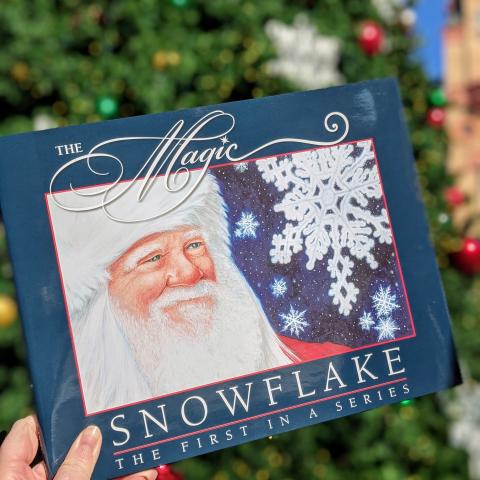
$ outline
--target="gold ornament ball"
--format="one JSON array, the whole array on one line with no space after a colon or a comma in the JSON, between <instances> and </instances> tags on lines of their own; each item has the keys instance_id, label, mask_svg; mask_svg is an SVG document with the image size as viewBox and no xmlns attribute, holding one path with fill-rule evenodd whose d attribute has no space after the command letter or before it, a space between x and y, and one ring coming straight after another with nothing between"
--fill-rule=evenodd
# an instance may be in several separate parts
<instances>
[{"instance_id":1,"label":"gold ornament ball","mask_svg":"<svg viewBox=\"0 0 480 480\"><path fill-rule=\"evenodd\" d=\"M179 53L175 51L172 51L167 53L167 57L168 63L172 66L177 66L180 62L181 59Z\"/></svg>"},{"instance_id":2,"label":"gold ornament ball","mask_svg":"<svg viewBox=\"0 0 480 480\"><path fill-rule=\"evenodd\" d=\"M11 297L4 295L0 295L0 327L6 327L10 326L14 322L17 317L18 312L16 303Z\"/></svg>"},{"instance_id":3,"label":"gold ornament ball","mask_svg":"<svg viewBox=\"0 0 480 480\"><path fill-rule=\"evenodd\" d=\"M17 62L11 67L10 72L15 81L19 82L23 82L29 78L30 72L29 67L26 63L22 62Z\"/></svg>"},{"instance_id":4,"label":"gold ornament ball","mask_svg":"<svg viewBox=\"0 0 480 480\"><path fill-rule=\"evenodd\" d=\"M157 51L152 57L152 66L157 70L161 71L166 69L167 67L172 66L172 67L176 66L180 63L181 59L180 54L175 51Z\"/></svg>"},{"instance_id":5,"label":"gold ornament ball","mask_svg":"<svg viewBox=\"0 0 480 480\"><path fill-rule=\"evenodd\" d=\"M168 63L168 56L167 52L162 51L158 51L153 55L152 59L152 63L153 67L157 70L163 70L167 67Z\"/></svg>"}]
</instances>

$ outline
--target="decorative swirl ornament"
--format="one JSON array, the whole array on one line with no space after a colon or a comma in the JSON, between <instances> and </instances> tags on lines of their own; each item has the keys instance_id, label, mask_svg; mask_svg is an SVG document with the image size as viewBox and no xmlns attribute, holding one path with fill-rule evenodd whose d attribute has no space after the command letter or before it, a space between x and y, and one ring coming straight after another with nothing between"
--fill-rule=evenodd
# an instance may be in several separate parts
<instances>
[{"instance_id":1,"label":"decorative swirl ornament","mask_svg":"<svg viewBox=\"0 0 480 480\"><path fill-rule=\"evenodd\" d=\"M210 145L212 141L224 139L235 127L235 117L231 114L218 109L205 115L184 132L185 120L178 120L163 137L122 137L114 138L98 143L87 153L71 160L58 169L52 177L49 190L56 205L65 210L73 212L85 212L102 209L108 218L117 222L128 223L146 222L167 214L184 203L195 190L205 176L212 161L226 160L230 162L239 162L275 145L286 143L293 143L314 146L332 146L343 141L349 133L349 120L343 113L336 111L327 114L323 123L325 130L330 133L342 133L329 141L321 141L291 137L274 139L240 155L235 155L239 148L236 142L224 142L218 147ZM128 201L144 202L149 193L159 182L159 178L163 179L163 190L172 194L175 199L171 204L150 215L140 218L125 218L121 215L112 211L114 205L128 193ZM69 205L65 198L59 199L63 192L54 190L55 183L63 176L67 175L73 166L85 163L89 172L96 176L105 177L113 173L101 168L107 161L119 166L113 182L93 187L75 187L70 181L68 191L75 194L76 200ZM104 150L110 145L122 142L151 142L155 142L155 147L132 179L123 179L125 168L121 158ZM207 135L201 134L207 126L218 133ZM211 142L204 150L198 150L198 142ZM195 141L195 148L187 149ZM130 198L133 190L136 198Z\"/></svg>"}]
</instances>

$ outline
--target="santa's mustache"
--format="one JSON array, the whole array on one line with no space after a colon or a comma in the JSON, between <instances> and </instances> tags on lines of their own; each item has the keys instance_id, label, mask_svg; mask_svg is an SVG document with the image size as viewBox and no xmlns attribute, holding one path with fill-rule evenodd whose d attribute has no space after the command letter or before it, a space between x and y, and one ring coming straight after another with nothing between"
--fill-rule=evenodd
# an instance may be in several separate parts
<instances>
[{"instance_id":1,"label":"santa's mustache","mask_svg":"<svg viewBox=\"0 0 480 480\"><path fill-rule=\"evenodd\" d=\"M189 287L166 287L165 289L152 306L152 311L165 309L175 305L176 304L183 301L189 301L208 296L214 296L216 292L216 286L213 281L206 280L202 280L193 286Z\"/></svg>"}]
</instances>

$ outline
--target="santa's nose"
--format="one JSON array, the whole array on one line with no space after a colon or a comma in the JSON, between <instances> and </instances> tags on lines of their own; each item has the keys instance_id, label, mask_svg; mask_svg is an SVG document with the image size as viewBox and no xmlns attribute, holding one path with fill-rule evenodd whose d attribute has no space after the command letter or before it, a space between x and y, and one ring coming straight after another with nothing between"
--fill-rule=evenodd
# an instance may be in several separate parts
<instances>
[{"instance_id":1,"label":"santa's nose","mask_svg":"<svg viewBox=\"0 0 480 480\"><path fill-rule=\"evenodd\" d=\"M181 286L191 286L197 283L203 276L202 271L195 265L183 254L171 255L169 259L169 263L165 266L167 270L167 279L166 286L170 287Z\"/></svg>"}]
</instances>

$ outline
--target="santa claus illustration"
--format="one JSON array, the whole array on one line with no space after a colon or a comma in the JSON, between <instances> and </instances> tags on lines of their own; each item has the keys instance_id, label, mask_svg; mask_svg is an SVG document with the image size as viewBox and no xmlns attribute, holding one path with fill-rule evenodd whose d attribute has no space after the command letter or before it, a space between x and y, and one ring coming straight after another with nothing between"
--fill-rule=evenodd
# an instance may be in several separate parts
<instances>
[{"instance_id":1,"label":"santa claus illustration","mask_svg":"<svg viewBox=\"0 0 480 480\"><path fill-rule=\"evenodd\" d=\"M85 404L89 413L119 406L296 362L310 360L347 351L347 347L330 343L305 342L277 334L272 327L257 297L231 256L226 208L215 177L208 172L184 202L178 202L177 193L153 189L142 202L127 192L112 207L110 218L101 207L90 211L73 212L61 208L57 203L79 206L88 197L69 192L49 196L49 204ZM169 212L148 221L115 221L116 213L130 219L146 218L158 209Z\"/></svg>"}]
</instances>

